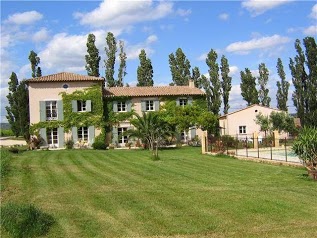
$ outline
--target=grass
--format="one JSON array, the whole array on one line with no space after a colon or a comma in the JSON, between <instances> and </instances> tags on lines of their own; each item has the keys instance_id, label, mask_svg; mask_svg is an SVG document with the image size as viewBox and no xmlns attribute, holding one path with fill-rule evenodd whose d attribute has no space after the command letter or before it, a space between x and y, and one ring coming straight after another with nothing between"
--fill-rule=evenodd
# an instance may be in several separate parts
<instances>
[{"instance_id":1,"label":"grass","mask_svg":"<svg viewBox=\"0 0 317 238\"><path fill-rule=\"evenodd\" d=\"M31 151L16 155L11 160L11 170L5 181L5 190L2 194L2 203L12 203L32 204L54 217L56 222L46 237L249 237L317 237L317 183L304 176L306 169L242 161L226 157L200 155L200 148L183 148L159 151L160 160L156 161L151 160L149 151L121 150L95 151L91 150ZM4 230L1 237L9 237Z\"/></svg>"}]
</instances>

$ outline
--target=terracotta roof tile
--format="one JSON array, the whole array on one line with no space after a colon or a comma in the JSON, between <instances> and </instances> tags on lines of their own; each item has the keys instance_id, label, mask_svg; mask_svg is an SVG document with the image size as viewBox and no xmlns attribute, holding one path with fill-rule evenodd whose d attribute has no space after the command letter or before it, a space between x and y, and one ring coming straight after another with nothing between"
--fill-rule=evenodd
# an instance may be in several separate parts
<instances>
[{"instance_id":1,"label":"terracotta roof tile","mask_svg":"<svg viewBox=\"0 0 317 238\"><path fill-rule=\"evenodd\" d=\"M55 74L29 79L26 81L34 83L47 82L60 82L79 81L102 81L105 79L101 78L92 76L82 75L71 73L66 72L63 72Z\"/></svg>"},{"instance_id":2,"label":"terracotta roof tile","mask_svg":"<svg viewBox=\"0 0 317 238\"><path fill-rule=\"evenodd\" d=\"M148 96L171 96L192 95L205 95L205 93L201 90L197 88L193 88L188 86L148 86L144 87L113 87L105 89L104 92L105 96L109 97L122 96L133 96L137 97Z\"/></svg>"}]
</instances>

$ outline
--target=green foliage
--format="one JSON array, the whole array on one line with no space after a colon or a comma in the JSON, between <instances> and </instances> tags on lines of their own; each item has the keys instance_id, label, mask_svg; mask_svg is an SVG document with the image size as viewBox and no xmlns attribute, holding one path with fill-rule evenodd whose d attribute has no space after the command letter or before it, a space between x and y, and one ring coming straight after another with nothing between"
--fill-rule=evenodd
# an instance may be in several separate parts
<instances>
[{"instance_id":1,"label":"green foliage","mask_svg":"<svg viewBox=\"0 0 317 238\"><path fill-rule=\"evenodd\" d=\"M269 107L270 105L271 98L268 96L269 92L269 88L268 90L267 85L269 78L269 71L264 63L261 63L259 66L259 72L258 83L260 87L258 93L260 103L262 106L266 106Z\"/></svg>"},{"instance_id":2,"label":"green foliage","mask_svg":"<svg viewBox=\"0 0 317 238\"><path fill-rule=\"evenodd\" d=\"M248 68L245 68L245 72L243 71L240 72L241 80L240 86L241 90L241 94L243 98L247 103L248 106L259 103L258 94L256 87L256 78L254 77L253 76L251 72Z\"/></svg>"},{"instance_id":3,"label":"green foliage","mask_svg":"<svg viewBox=\"0 0 317 238\"><path fill-rule=\"evenodd\" d=\"M289 87L290 85L288 81L286 81L286 77L283 66L282 60L279 57L278 59L277 64L276 68L277 67L278 74L281 80L282 81L277 81L277 88L278 88L276 97L277 101L277 108L284 111L288 111L287 103L288 99L288 93Z\"/></svg>"},{"instance_id":4,"label":"green foliage","mask_svg":"<svg viewBox=\"0 0 317 238\"><path fill-rule=\"evenodd\" d=\"M11 203L2 206L1 211L1 225L8 233L14 237L20 238L27 237L36 237L46 235L49 231L50 228L55 222L54 218L50 215L41 211L41 210L37 208L32 205L22 205Z\"/></svg>"},{"instance_id":5,"label":"green foliage","mask_svg":"<svg viewBox=\"0 0 317 238\"><path fill-rule=\"evenodd\" d=\"M123 79L126 74L126 61L127 57L125 52L124 51L124 42L120 40L119 43L119 48L120 50L119 55L120 63L118 71L118 79L116 85L116 86L121 87L123 87Z\"/></svg>"},{"instance_id":6,"label":"green foliage","mask_svg":"<svg viewBox=\"0 0 317 238\"><path fill-rule=\"evenodd\" d=\"M87 55L85 55L86 64L85 67L89 76L92 76L99 77L99 65L101 57L99 55L99 51L95 44L95 35L93 34L89 34L87 40L86 47L87 45Z\"/></svg>"},{"instance_id":7,"label":"green foliage","mask_svg":"<svg viewBox=\"0 0 317 238\"><path fill-rule=\"evenodd\" d=\"M227 114L230 107L229 102L229 95L232 87L231 85L232 77L229 76L230 71L229 66L229 64L227 58L223 55L221 58L221 72L222 80L221 84L222 90L223 100L224 108L223 113L226 114Z\"/></svg>"},{"instance_id":8,"label":"green foliage","mask_svg":"<svg viewBox=\"0 0 317 238\"><path fill-rule=\"evenodd\" d=\"M2 179L7 176L10 170L10 162L11 156L8 151L9 150L5 150L1 149L0 151L1 155L0 160L1 160L0 165L1 179Z\"/></svg>"},{"instance_id":9,"label":"green foliage","mask_svg":"<svg viewBox=\"0 0 317 238\"><path fill-rule=\"evenodd\" d=\"M73 149L74 145L74 142L72 138L70 139L68 139L65 143L66 149Z\"/></svg>"},{"instance_id":10,"label":"green foliage","mask_svg":"<svg viewBox=\"0 0 317 238\"><path fill-rule=\"evenodd\" d=\"M92 145L93 148L97 150L106 150L107 148L105 135L102 133L96 137L95 136L95 140L93 144Z\"/></svg>"},{"instance_id":11,"label":"green foliage","mask_svg":"<svg viewBox=\"0 0 317 238\"><path fill-rule=\"evenodd\" d=\"M269 116L263 115L261 112L256 115L256 119L255 120L256 124L260 126L260 130L265 132L265 138L267 134L267 132L272 130L271 123Z\"/></svg>"},{"instance_id":12,"label":"green foliage","mask_svg":"<svg viewBox=\"0 0 317 238\"><path fill-rule=\"evenodd\" d=\"M139 55L140 64L137 69L137 79L138 81L137 86L153 86L154 83L153 78L153 69L151 61L148 57L147 59L146 53L144 49L142 49L140 54Z\"/></svg>"},{"instance_id":13,"label":"green foliage","mask_svg":"<svg viewBox=\"0 0 317 238\"><path fill-rule=\"evenodd\" d=\"M202 130L206 130L211 134L216 134L216 136L219 132L218 127L219 125L218 120L218 116L214 115L212 112L206 111L202 111L197 119L197 121L199 126Z\"/></svg>"},{"instance_id":14,"label":"green foliage","mask_svg":"<svg viewBox=\"0 0 317 238\"><path fill-rule=\"evenodd\" d=\"M299 156L299 158L306 162L307 165L311 164L316 166L317 160L317 128L315 127L304 127L300 132L292 147L293 151Z\"/></svg>"},{"instance_id":15,"label":"green foliage","mask_svg":"<svg viewBox=\"0 0 317 238\"><path fill-rule=\"evenodd\" d=\"M191 78L190 71L191 66L189 61L184 53L180 47L176 51L175 56L172 52L169 56L169 63L172 76L173 83L176 85L180 86L184 85L188 85L188 80Z\"/></svg>"},{"instance_id":16,"label":"green foliage","mask_svg":"<svg viewBox=\"0 0 317 238\"><path fill-rule=\"evenodd\" d=\"M108 32L107 35L106 40L107 46L105 47L106 55L105 65L106 71L105 75L106 77L107 87L112 87L116 86L116 81L114 78L114 70L116 53L117 51L116 40L112 32Z\"/></svg>"},{"instance_id":17,"label":"green foliage","mask_svg":"<svg viewBox=\"0 0 317 238\"><path fill-rule=\"evenodd\" d=\"M288 132L292 134L296 134L297 133L297 129L294 122L294 118L288 115L287 113L283 112L272 112L270 115L270 120L272 124L272 130L278 130L279 132L283 131Z\"/></svg>"},{"instance_id":18,"label":"green foliage","mask_svg":"<svg viewBox=\"0 0 317 238\"><path fill-rule=\"evenodd\" d=\"M1 129L0 132L0 136L3 137L14 136L14 134L12 130L10 129Z\"/></svg>"},{"instance_id":19,"label":"green foliage","mask_svg":"<svg viewBox=\"0 0 317 238\"><path fill-rule=\"evenodd\" d=\"M195 87L200 88L202 88L201 80L201 76L200 71L198 67L194 67L192 70L192 75L191 79L194 81Z\"/></svg>"},{"instance_id":20,"label":"green foliage","mask_svg":"<svg viewBox=\"0 0 317 238\"><path fill-rule=\"evenodd\" d=\"M35 53L32 49L32 52L31 50L28 58L30 62L31 66L32 74L32 78L39 77L43 76L42 75L41 69L38 65L40 64L40 59L37 55L37 53Z\"/></svg>"},{"instance_id":21,"label":"green foliage","mask_svg":"<svg viewBox=\"0 0 317 238\"><path fill-rule=\"evenodd\" d=\"M209 69L210 70L208 70L211 83L211 99L212 97L211 103L211 107L210 109L213 114L218 115L219 115L221 104L221 97L222 93L221 88L221 84L219 78L219 67L217 62L217 52L212 49L211 49L207 56L206 61L207 66L208 64Z\"/></svg>"}]
</instances>

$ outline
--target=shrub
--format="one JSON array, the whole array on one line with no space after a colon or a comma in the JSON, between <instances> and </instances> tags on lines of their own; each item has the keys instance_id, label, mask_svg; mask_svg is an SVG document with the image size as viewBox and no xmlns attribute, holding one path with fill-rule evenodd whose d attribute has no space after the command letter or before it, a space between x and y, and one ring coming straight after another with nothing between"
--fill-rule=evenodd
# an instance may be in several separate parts
<instances>
[{"instance_id":1,"label":"shrub","mask_svg":"<svg viewBox=\"0 0 317 238\"><path fill-rule=\"evenodd\" d=\"M1 161L0 165L1 171L1 178L3 178L9 173L10 169L10 155L8 151L2 149L1 152Z\"/></svg>"},{"instance_id":2,"label":"shrub","mask_svg":"<svg viewBox=\"0 0 317 238\"><path fill-rule=\"evenodd\" d=\"M1 129L0 132L0 136L3 137L14 136L14 134L12 130L10 129Z\"/></svg>"},{"instance_id":3,"label":"shrub","mask_svg":"<svg viewBox=\"0 0 317 238\"><path fill-rule=\"evenodd\" d=\"M15 147L11 147L11 149L10 147L8 151L12 153L17 154L19 153L19 149Z\"/></svg>"},{"instance_id":4,"label":"shrub","mask_svg":"<svg viewBox=\"0 0 317 238\"><path fill-rule=\"evenodd\" d=\"M92 145L93 148L97 150L106 150L107 148L107 146L105 142L105 137L103 133L102 133L96 137L94 143Z\"/></svg>"},{"instance_id":5,"label":"shrub","mask_svg":"<svg viewBox=\"0 0 317 238\"><path fill-rule=\"evenodd\" d=\"M292 147L293 151L299 156L299 158L303 160L308 166L311 165L315 168L317 161L317 128L311 127L304 127L300 132Z\"/></svg>"},{"instance_id":6,"label":"shrub","mask_svg":"<svg viewBox=\"0 0 317 238\"><path fill-rule=\"evenodd\" d=\"M54 218L50 215L41 211L37 208L32 205L22 205L10 203L5 205L1 209L2 214L1 225L6 231L14 237L20 238L21 237L31 237L42 236L48 233L51 226L55 223Z\"/></svg>"},{"instance_id":7,"label":"shrub","mask_svg":"<svg viewBox=\"0 0 317 238\"><path fill-rule=\"evenodd\" d=\"M227 135L223 135L222 137L221 135L221 140L223 143L225 147L235 148L237 143L238 143L236 139L231 136Z\"/></svg>"},{"instance_id":8,"label":"shrub","mask_svg":"<svg viewBox=\"0 0 317 238\"><path fill-rule=\"evenodd\" d=\"M73 149L74 145L74 141L71 139L70 139L66 141L65 146L66 144L66 149Z\"/></svg>"}]
</instances>

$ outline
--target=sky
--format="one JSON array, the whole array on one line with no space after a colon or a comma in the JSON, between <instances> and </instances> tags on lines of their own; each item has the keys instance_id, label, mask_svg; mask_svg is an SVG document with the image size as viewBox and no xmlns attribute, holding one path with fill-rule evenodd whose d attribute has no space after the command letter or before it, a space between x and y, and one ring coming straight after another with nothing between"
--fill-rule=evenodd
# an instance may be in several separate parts
<instances>
[{"instance_id":1,"label":"sky","mask_svg":"<svg viewBox=\"0 0 317 238\"><path fill-rule=\"evenodd\" d=\"M294 43L297 38L301 40L307 36L317 37L317 5L315 1L295 1L291 0L271 1L248 0L240 1L154 1L150 0L136 1L107 0L101 1L5 1L1 0L1 71L0 75L1 109L1 122L6 122L6 111L8 88L8 81L12 71L18 75L19 80L31 78L31 70L28 58L30 51L34 50L41 59L42 74L47 75L62 72L69 72L81 74L87 74L85 70L85 55L87 51L86 43L88 34L93 33L96 37L96 43L101 57L100 68L100 75L105 76L104 61L105 57L106 35L110 31L115 35L116 39L124 41L127 58L127 74L123 81L131 86L136 85L137 79L138 56L142 48L146 50L147 56L151 59L154 71L154 81L156 86L167 85L172 82L168 59L169 54L174 53L180 46L190 62L192 68L197 66L202 74L208 74L208 68L205 61L207 53L213 48L218 54L218 62L220 66L220 56L225 55L229 62L232 79L232 87L229 103L232 111L246 107L246 102L241 98L240 83L240 71L249 68L254 76L258 76L258 67L260 63L265 63L270 73L268 86L272 100L270 107L276 107L276 83L279 79L276 68L277 59L282 58L287 79L291 83L291 77L288 65L289 59L296 55ZM296 112L291 97L293 89L292 84L289 91L288 107L290 112Z\"/></svg>"}]
</instances>

